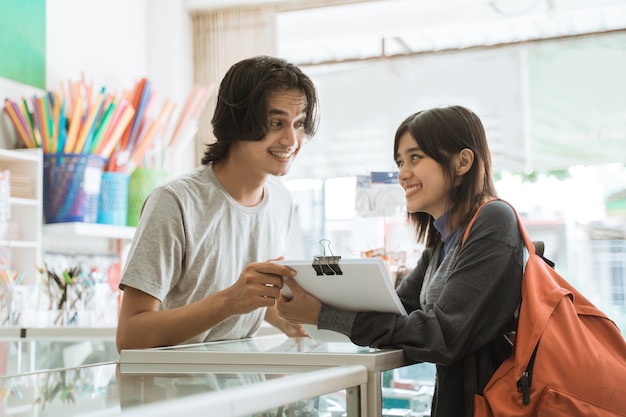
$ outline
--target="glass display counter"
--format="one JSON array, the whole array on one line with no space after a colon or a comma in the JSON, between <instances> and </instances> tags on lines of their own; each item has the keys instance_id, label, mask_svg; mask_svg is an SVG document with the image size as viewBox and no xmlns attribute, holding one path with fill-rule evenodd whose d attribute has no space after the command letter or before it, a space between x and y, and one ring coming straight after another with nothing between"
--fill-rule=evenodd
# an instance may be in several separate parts
<instances>
[{"instance_id":1,"label":"glass display counter","mask_svg":"<svg viewBox=\"0 0 626 417\"><path fill-rule=\"evenodd\" d=\"M10 377L0 377L0 415L11 415L23 417L77 417L134 416L169 417L179 415L192 416L315 417L360 416L359 395L367 381L367 369L362 366L333 367L329 368L312 367L299 371L295 370L257 369L253 371L242 365L205 367L201 370L173 372L162 372L156 363L149 373L121 373L118 362L65 369L51 370Z\"/></svg>"},{"instance_id":2,"label":"glass display counter","mask_svg":"<svg viewBox=\"0 0 626 417\"><path fill-rule=\"evenodd\" d=\"M115 329L103 328L60 327L50 328L28 328L9 327L0 329L0 376L16 375L43 370L59 368L67 368L98 363L117 361L119 356L115 346Z\"/></svg>"},{"instance_id":3,"label":"glass display counter","mask_svg":"<svg viewBox=\"0 0 626 417\"><path fill-rule=\"evenodd\" d=\"M178 346L163 348L131 350L122 350L120 357L120 369L122 373L139 373L148 374L156 370L169 372L198 370L220 366L244 365L250 371L257 369L270 369L279 370L284 369L304 371L312 367L363 366L367 369L367 384L360 400L361 415L382 417L381 372L408 365L401 349L387 350L361 347L348 343L320 343L308 338L288 338L282 334L249 339Z\"/></svg>"},{"instance_id":4,"label":"glass display counter","mask_svg":"<svg viewBox=\"0 0 626 417\"><path fill-rule=\"evenodd\" d=\"M406 365L402 351L373 349L346 343L320 343L308 338L288 338L281 334L248 339L151 349L127 350L119 354L115 351L114 332L110 329L64 328L34 329L0 328L0 414L24 417L72 416L163 415L188 414L184 417L203 415L271 417L339 417L404 415L425 416L429 399L416 390L391 389L388 381L383 385L381 376Z\"/></svg>"}]
</instances>

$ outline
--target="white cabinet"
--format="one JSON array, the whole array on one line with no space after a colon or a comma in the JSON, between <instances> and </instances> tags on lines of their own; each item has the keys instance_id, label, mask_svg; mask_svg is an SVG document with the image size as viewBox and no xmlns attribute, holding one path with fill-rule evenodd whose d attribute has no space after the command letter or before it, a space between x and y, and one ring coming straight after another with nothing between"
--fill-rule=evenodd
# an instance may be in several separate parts
<instances>
[{"instance_id":1,"label":"white cabinet","mask_svg":"<svg viewBox=\"0 0 626 417\"><path fill-rule=\"evenodd\" d=\"M0 240L0 245L11 248L11 268L16 271L24 271L24 283L37 283L37 266L42 266L42 227L43 211L42 207L43 195L43 158L41 149L12 150L0 149L0 169L6 169L10 171L12 185L19 183L19 197L12 195L10 199L11 221L16 223L18 230L16 239L6 240Z\"/></svg>"}]
</instances>

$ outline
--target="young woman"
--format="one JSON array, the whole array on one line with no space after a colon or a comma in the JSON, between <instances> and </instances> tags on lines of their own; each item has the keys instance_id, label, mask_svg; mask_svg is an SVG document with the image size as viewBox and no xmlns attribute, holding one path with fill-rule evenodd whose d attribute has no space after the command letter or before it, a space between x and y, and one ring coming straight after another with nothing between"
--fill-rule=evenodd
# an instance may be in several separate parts
<instances>
[{"instance_id":1,"label":"young woman","mask_svg":"<svg viewBox=\"0 0 626 417\"><path fill-rule=\"evenodd\" d=\"M408 360L416 362L431 362L437 365L436 387L432 407L432 417L460 417L472 414L472 393L481 391L495 370L512 350L506 335L516 328L515 312L519 304L523 262L523 247L514 212L505 202L489 200L497 198L491 175L491 160L484 129L480 119L471 111L458 105L420 111L405 119L396 131L393 154L399 169L399 181L405 191L409 223L414 227L418 241L425 243L425 249L416 266L396 290L409 316L375 312L354 313L340 310L323 304L298 286L294 279L285 280L294 295L291 299L280 297L276 308L285 319L343 333L358 345L382 348L402 348ZM464 245L462 239L468 222L482 205Z\"/></svg>"}]
</instances>

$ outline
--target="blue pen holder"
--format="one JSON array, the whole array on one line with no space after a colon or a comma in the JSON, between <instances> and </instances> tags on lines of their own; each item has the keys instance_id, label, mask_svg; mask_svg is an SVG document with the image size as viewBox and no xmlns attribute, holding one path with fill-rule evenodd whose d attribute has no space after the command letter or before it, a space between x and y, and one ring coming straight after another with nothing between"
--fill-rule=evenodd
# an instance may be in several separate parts
<instances>
[{"instance_id":1,"label":"blue pen holder","mask_svg":"<svg viewBox=\"0 0 626 417\"><path fill-rule=\"evenodd\" d=\"M97 222L98 204L98 199L100 191L102 173L105 159L97 155L89 154L44 154L43 206L46 223L80 222L93 223Z\"/></svg>"},{"instance_id":2,"label":"blue pen holder","mask_svg":"<svg viewBox=\"0 0 626 417\"><path fill-rule=\"evenodd\" d=\"M102 175L101 187L98 204L98 223L123 226L126 226L127 220L129 185L130 176L128 174L119 172L103 172Z\"/></svg>"}]
</instances>

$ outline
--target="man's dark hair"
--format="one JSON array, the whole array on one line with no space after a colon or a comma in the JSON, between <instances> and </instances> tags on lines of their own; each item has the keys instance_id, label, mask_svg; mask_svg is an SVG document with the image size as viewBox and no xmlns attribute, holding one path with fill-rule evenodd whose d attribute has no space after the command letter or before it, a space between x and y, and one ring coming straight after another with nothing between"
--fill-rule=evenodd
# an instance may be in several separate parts
<instances>
[{"instance_id":1,"label":"man's dark hair","mask_svg":"<svg viewBox=\"0 0 626 417\"><path fill-rule=\"evenodd\" d=\"M216 141L208 145L201 161L203 165L225 159L232 143L240 140L259 141L266 137L270 129L267 104L269 94L296 88L302 91L306 99L304 130L308 138L314 135L318 125L318 101L315 87L311 79L296 66L283 59L267 56L258 56L237 62L228 70L221 83L218 94L216 107L212 121L213 131Z\"/></svg>"}]
</instances>

